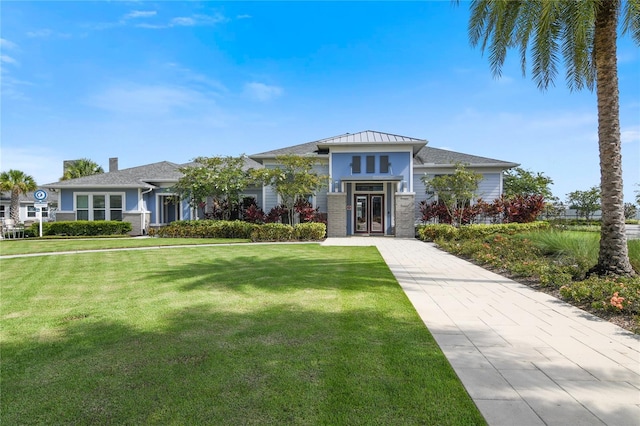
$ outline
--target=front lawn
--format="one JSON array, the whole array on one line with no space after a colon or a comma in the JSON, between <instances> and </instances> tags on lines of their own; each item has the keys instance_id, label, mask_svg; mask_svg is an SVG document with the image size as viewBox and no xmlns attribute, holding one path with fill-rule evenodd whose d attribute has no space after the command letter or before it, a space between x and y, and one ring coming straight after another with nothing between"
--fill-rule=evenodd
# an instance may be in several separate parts
<instances>
[{"instance_id":1,"label":"front lawn","mask_svg":"<svg viewBox=\"0 0 640 426\"><path fill-rule=\"evenodd\" d=\"M243 245L92 253L0 260L1 282L1 419L3 424L441 424L454 425L484 424L484 420L375 248L367 247L325 247L314 245Z\"/></svg>"},{"instance_id":2,"label":"front lawn","mask_svg":"<svg viewBox=\"0 0 640 426\"><path fill-rule=\"evenodd\" d=\"M132 238L128 237L116 238L94 238L88 237L85 239L9 239L0 241L0 255L9 255L39 253L109 249L148 247L156 247L180 245L223 244L250 242L246 239L202 238Z\"/></svg>"}]
</instances>

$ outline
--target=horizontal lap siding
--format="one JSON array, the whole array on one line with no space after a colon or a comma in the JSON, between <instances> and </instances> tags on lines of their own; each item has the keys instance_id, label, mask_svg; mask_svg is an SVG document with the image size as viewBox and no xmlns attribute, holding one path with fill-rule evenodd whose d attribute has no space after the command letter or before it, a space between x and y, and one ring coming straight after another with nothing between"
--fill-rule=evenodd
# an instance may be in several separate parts
<instances>
[{"instance_id":1,"label":"horizontal lap siding","mask_svg":"<svg viewBox=\"0 0 640 426\"><path fill-rule=\"evenodd\" d=\"M483 173L483 178L479 185L476 195L477 198L481 198L485 201L490 202L500 197L501 193L500 180L501 173Z\"/></svg>"}]
</instances>

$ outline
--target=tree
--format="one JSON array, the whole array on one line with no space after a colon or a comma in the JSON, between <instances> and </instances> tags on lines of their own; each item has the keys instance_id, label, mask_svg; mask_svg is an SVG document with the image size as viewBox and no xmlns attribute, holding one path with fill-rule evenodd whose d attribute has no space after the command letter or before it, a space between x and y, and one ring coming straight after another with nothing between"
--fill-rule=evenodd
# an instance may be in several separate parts
<instances>
[{"instance_id":1,"label":"tree","mask_svg":"<svg viewBox=\"0 0 640 426\"><path fill-rule=\"evenodd\" d=\"M636 205L632 203L626 203L624 204L625 214L625 219L635 219L636 216L638 212L638 209Z\"/></svg>"},{"instance_id":2,"label":"tree","mask_svg":"<svg viewBox=\"0 0 640 426\"><path fill-rule=\"evenodd\" d=\"M251 183L249 173L244 170L245 156L235 157L228 156L198 157L192 161L196 164L179 168L183 175L173 187L174 192L184 199L188 199L191 206L196 207L205 203L208 197L212 197L215 205L221 210L223 219L229 219L233 208L239 204L241 192Z\"/></svg>"},{"instance_id":3,"label":"tree","mask_svg":"<svg viewBox=\"0 0 640 426\"><path fill-rule=\"evenodd\" d=\"M457 210L465 207L475 196L479 183L482 179L482 174L468 170L461 164L456 164L456 168L453 174L444 175L440 175L430 178L426 175L421 178L425 185L428 191L433 190L438 197L438 201L444 205L453 223L458 226L461 224L462 214L456 214Z\"/></svg>"},{"instance_id":4,"label":"tree","mask_svg":"<svg viewBox=\"0 0 640 426\"><path fill-rule=\"evenodd\" d=\"M601 196L600 189L595 186L586 191L574 191L568 194L567 195L567 202L570 208L572 208L576 210L579 216L584 216L586 220L590 220L591 214L595 212L601 208Z\"/></svg>"},{"instance_id":5,"label":"tree","mask_svg":"<svg viewBox=\"0 0 640 426\"><path fill-rule=\"evenodd\" d=\"M74 160L69 162L65 165L65 169L62 176L59 180L65 180L105 173L104 172L103 168L95 162L89 159L85 158L80 158L82 159Z\"/></svg>"},{"instance_id":6,"label":"tree","mask_svg":"<svg viewBox=\"0 0 640 426\"><path fill-rule=\"evenodd\" d=\"M480 45L483 52L488 49L490 65L495 77L500 75L509 48L519 49L522 72L526 75L528 54L533 58L533 78L540 90L546 90L556 77L560 57L564 58L568 86L572 90L596 88L598 117L598 126L602 205L602 221L598 262L591 272L601 275L635 275L629 260L624 220L623 185L621 166L621 149L616 45L619 14L623 15L623 33L630 32L635 42L640 45L640 0L629 0L623 3L619 0L586 0L582 1L564 0L497 1L493 0L477 0L471 3L471 15L469 23L469 35L472 46Z\"/></svg>"},{"instance_id":7,"label":"tree","mask_svg":"<svg viewBox=\"0 0 640 426\"><path fill-rule=\"evenodd\" d=\"M504 188L503 193L506 198L512 198L519 195L523 196L542 195L545 199L553 197L551 192L550 185L554 183L552 179L539 172L537 173L518 167L507 171L504 173Z\"/></svg>"},{"instance_id":8,"label":"tree","mask_svg":"<svg viewBox=\"0 0 640 426\"><path fill-rule=\"evenodd\" d=\"M28 192L37 190L37 185L33 177L19 170L12 169L7 172L0 173L0 191L7 191L11 193L10 210L10 218L14 220L17 224L19 221L19 198L21 194L26 195Z\"/></svg>"},{"instance_id":9,"label":"tree","mask_svg":"<svg viewBox=\"0 0 640 426\"><path fill-rule=\"evenodd\" d=\"M328 176L319 174L312 170L316 162L316 158L295 155L284 155L275 157L278 165L273 168L255 169L254 174L256 179L266 185L273 186L275 190L281 198L282 204L288 209L289 224L293 226L293 221L295 205L299 198L305 198L316 193L320 189L325 186L328 180Z\"/></svg>"}]
</instances>

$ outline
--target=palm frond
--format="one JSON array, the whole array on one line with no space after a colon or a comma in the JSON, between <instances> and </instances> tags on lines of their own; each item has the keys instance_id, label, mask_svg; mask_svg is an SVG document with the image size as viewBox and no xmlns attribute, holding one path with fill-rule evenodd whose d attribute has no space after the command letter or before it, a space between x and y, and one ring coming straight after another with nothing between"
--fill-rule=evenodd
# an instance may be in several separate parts
<instances>
[{"instance_id":1,"label":"palm frond","mask_svg":"<svg viewBox=\"0 0 640 426\"><path fill-rule=\"evenodd\" d=\"M628 0L623 2L622 17L622 29L623 34L630 33L636 44L640 45L640 0Z\"/></svg>"}]
</instances>

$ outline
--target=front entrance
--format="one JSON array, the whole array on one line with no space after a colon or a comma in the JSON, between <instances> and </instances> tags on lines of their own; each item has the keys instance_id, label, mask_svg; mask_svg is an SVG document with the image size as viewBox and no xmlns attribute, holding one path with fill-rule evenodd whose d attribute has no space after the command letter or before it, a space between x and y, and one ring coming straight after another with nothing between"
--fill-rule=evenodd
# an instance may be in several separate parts
<instances>
[{"instance_id":1,"label":"front entrance","mask_svg":"<svg viewBox=\"0 0 640 426\"><path fill-rule=\"evenodd\" d=\"M354 203L355 207L354 211L355 233L364 234L384 234L384 195L363 194L361 195L355 195Z\"/></svg>"}]
</instances>

